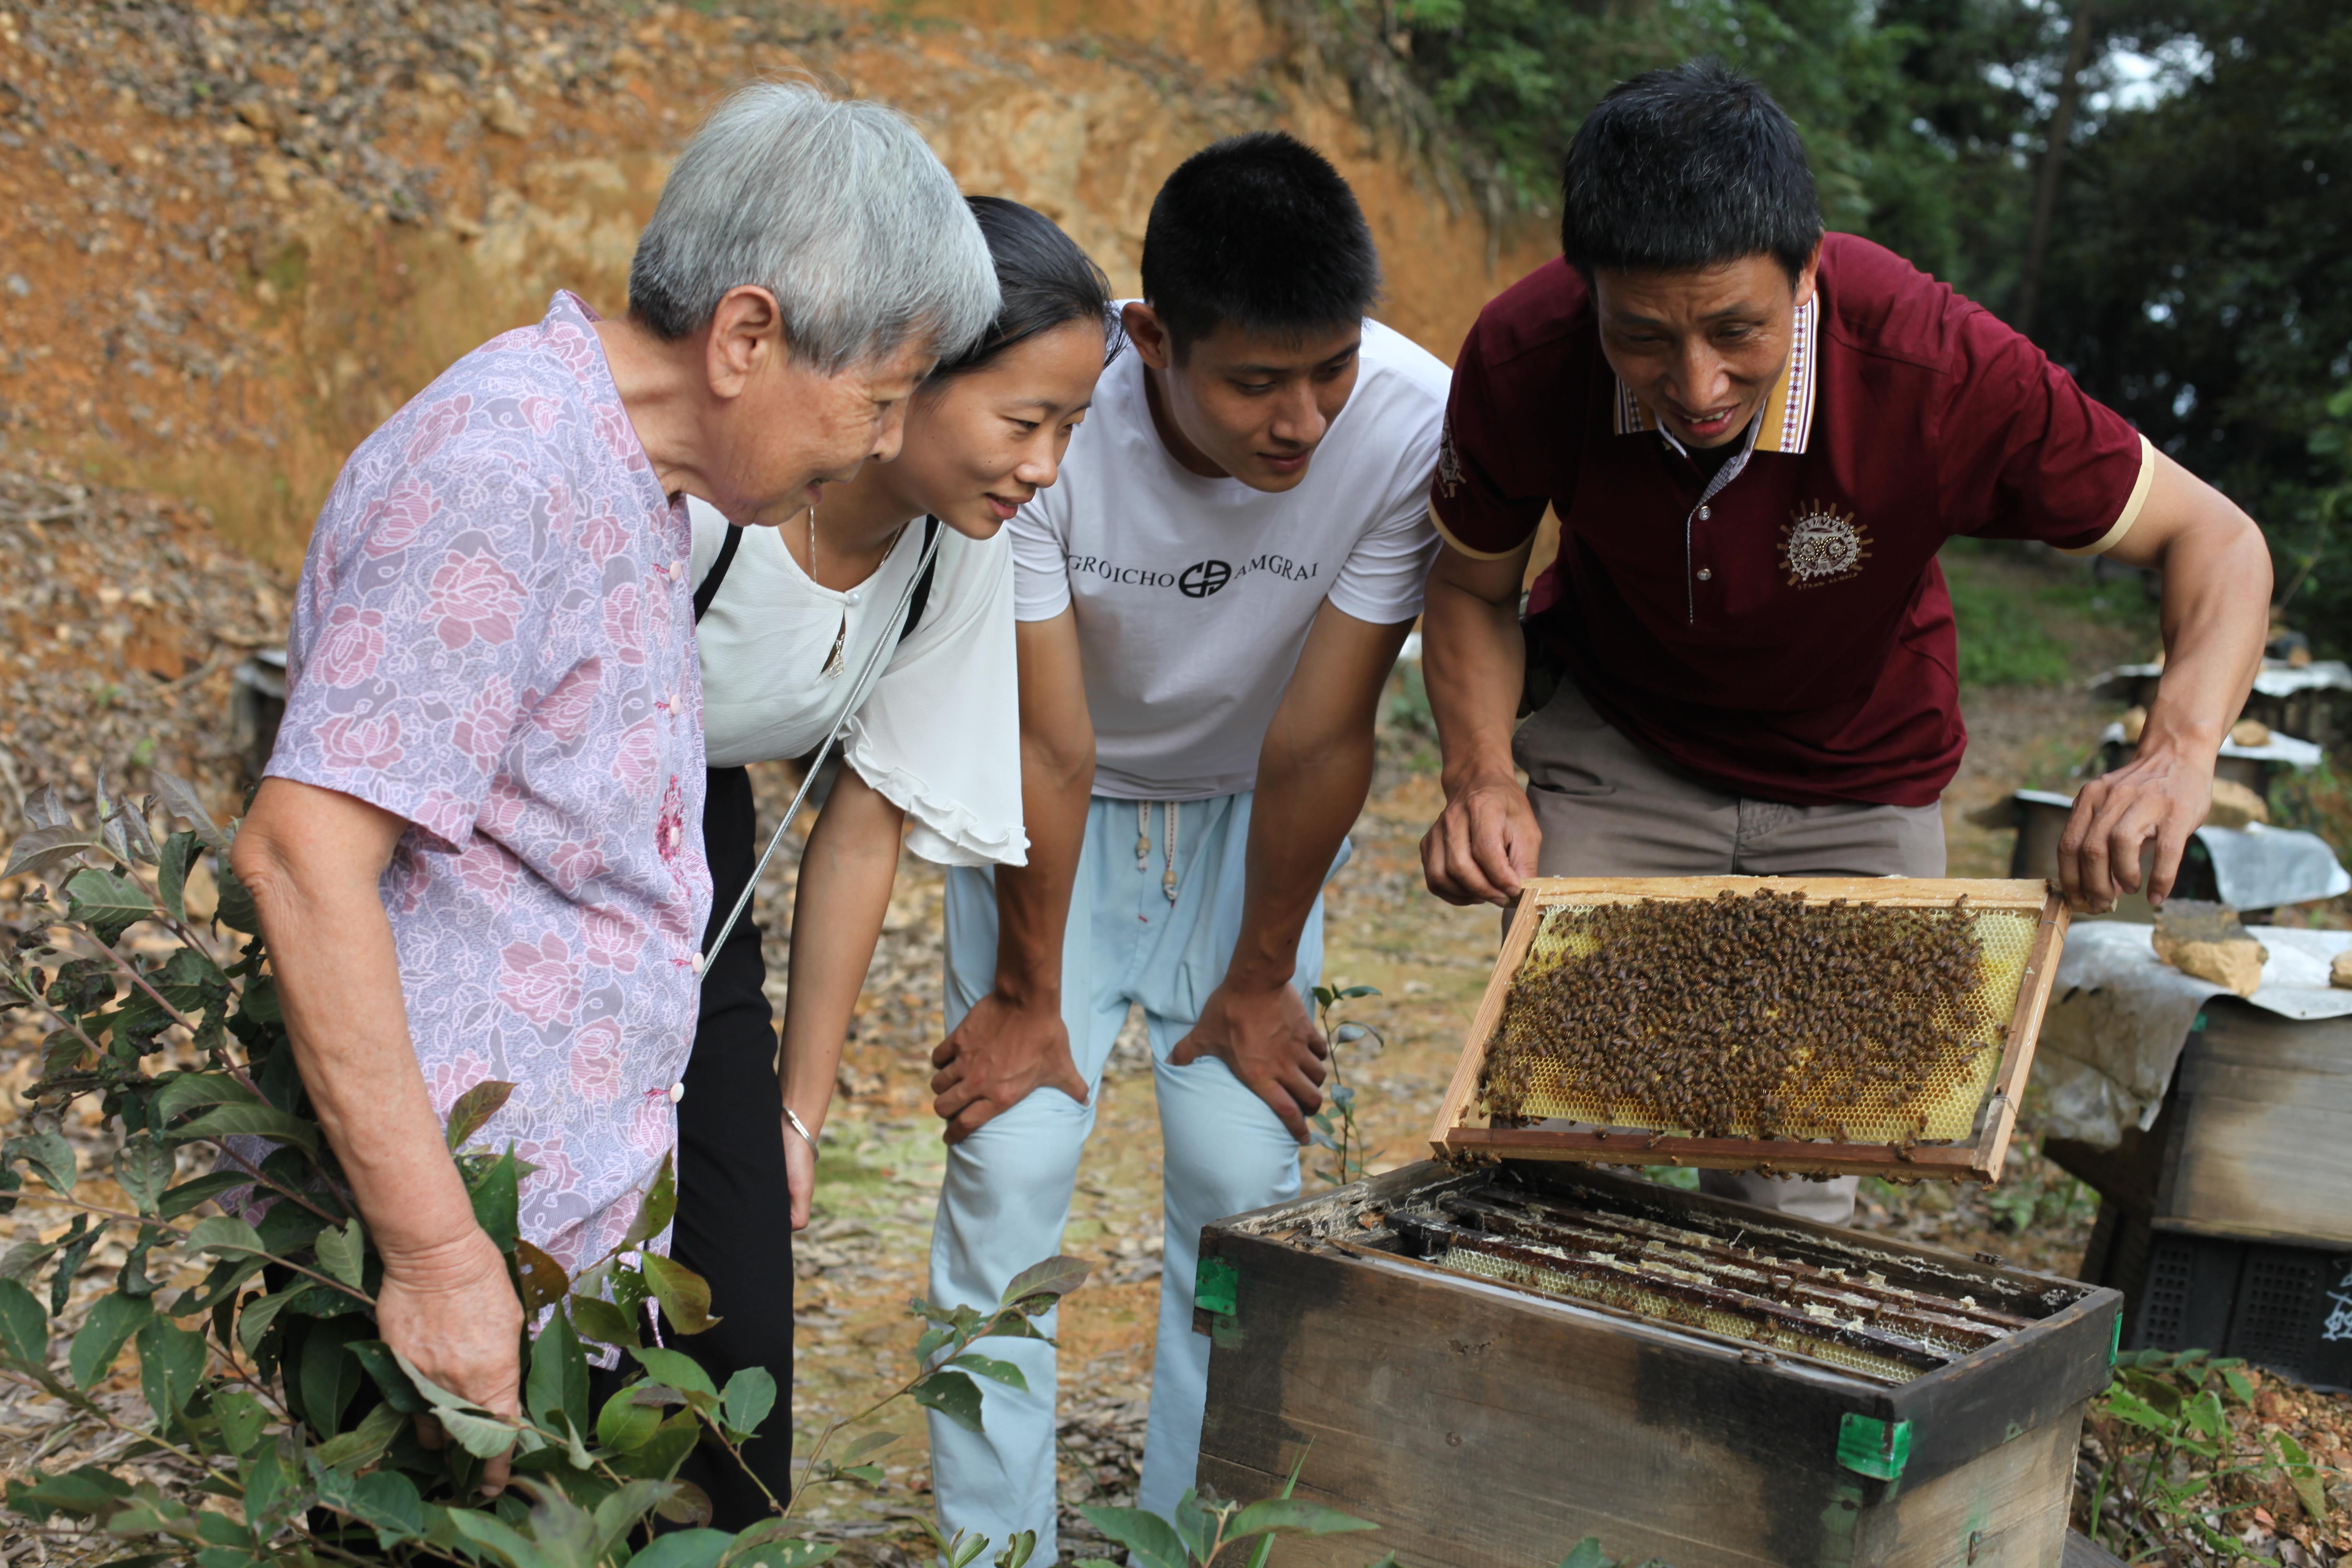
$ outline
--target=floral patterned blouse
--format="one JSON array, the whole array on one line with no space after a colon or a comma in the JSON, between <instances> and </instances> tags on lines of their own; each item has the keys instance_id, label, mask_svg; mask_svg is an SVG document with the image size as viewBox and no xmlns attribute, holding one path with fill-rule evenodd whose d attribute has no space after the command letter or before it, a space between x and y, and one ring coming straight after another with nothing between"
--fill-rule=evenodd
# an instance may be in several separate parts
<instances>
[{"instance_id":1,"label":"floral patterned blouse","mask_svg":"<svg viewBox=\"0 0 2352 1568\"><path fill-rule=\"evenodd\" d=\"M663 493L621 402L585 303L559 292L541 323L501 335L461 359L355 450L322 510L304 563L289 653L289 701L268 773L337 791L398 815L409 823L380 885L399 952L409 1031L436 1111L484 1079L517 1086L478 1140L539 1166L521 1186L522 1233L570 1270L615 1244L677 1133L673 1099L693 1037L699 984L692 961L711 899L699 828L704 775L700 695L688 581L690 523Z\"/></svg>"}]
</instances>

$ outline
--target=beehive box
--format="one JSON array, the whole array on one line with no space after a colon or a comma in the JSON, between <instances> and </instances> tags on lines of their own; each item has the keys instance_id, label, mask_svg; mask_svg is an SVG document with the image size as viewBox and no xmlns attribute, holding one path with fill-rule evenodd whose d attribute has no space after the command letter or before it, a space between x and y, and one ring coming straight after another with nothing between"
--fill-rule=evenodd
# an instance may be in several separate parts
<instances>
[{"instance_id":1,"label":"beehive box","mask_svg":"<svg viewBox=\"0 0 2352 1568\"><path fill-rule=\"evenodd\" d=\"M1878 879L1536 879L1528 883L1430 1136L1438 1155L1759 1170L1770 1173L1874 1173L1897 1178L1999 1179L2068 918L2063 901L2042 881ZM1679 1010L1706 1014L1709 1035L1659 1082L1661 1032ZM1748 1087L1747 1100L1692 1109L1706 1094L1675 1079L1722 1064ZM1565 976L1585 999L1573 1027L1544 1014L1543 983ZM1706 936L1688 952L1672 948L1690 930ZM1769 950L1769 964L1751 972L1748 959Z\"/></svg>"},{"instance_id":2,"label":"beehive box","mask_svg":"<svg viewBox=\"0 0 2352 1568\"><path fill-rule=\"evenodd\" d=\"M2103 1151L2074 1142L2050 1140L2044 1153L2101 1193L2101 1207L2082 1269L2086 1278L2126 1294L2126 1346L2175 1350L2195 1346L2242 1357L2302 1383L2330 1388L2352 1388L2352 1332L2341 1320L2352 1296L2352 1017L2294 1020L2231 996L2215 996L2198 1016L2152 1126L2126 1128L2117 1148Z\"/></svg>"},{"instance_id":3,"label":"beehive box","mask_svg":"<svg viewBox=\"0 0 2352 1568\"><path fill-rule=\"evenodd\" d=\"M1807 1568L2048 1568L2061 1560L2084 1405L2109 1378L2120 1299L2113 1291L1968 1260L1574 1165L1513 1162L1461 1169L1432 1162L1207 1227L1202 1243L1196 1325L1213 1342L1199 1481L1234 1499L1273 1496L1299 1464L1298 1494L1378 1522L1381 1534L1285 1542L1285 1563L1353 1568L1388 1551L1412 1567L1541 1568L1591 1536L1610 1559L1686 1568L1802 1564Z\"/></svg>"}]
</instances>

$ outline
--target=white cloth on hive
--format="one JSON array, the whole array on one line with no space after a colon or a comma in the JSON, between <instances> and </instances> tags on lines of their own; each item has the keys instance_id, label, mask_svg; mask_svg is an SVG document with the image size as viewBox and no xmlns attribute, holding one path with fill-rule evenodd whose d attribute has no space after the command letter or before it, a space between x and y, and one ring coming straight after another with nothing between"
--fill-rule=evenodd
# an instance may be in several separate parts
<instances>
[{"instance_id":1,"label":"white cloth on hive","mask_svg":"<svg viewBox=\"0 0 2352 1568\"><path fill-rule=\"evenodd\" d=\"M2205 1004L2226 988L2182 973L2155 955L2150 924L2093 921L2069 929L2036 1049L2034 1078L2045 1093L2047 1134L2104 1149L2116 1147L2127 1127L2152 1125L2193 1024ZM2258 926L2249 931L2268 951L2261 988L2247 1001L2282 1016L2303 1021L2352 1016L2352 991L2330 987L2327 972L2335 955L2352 948L2352 932Z\"/></svg>"}]
</instances>

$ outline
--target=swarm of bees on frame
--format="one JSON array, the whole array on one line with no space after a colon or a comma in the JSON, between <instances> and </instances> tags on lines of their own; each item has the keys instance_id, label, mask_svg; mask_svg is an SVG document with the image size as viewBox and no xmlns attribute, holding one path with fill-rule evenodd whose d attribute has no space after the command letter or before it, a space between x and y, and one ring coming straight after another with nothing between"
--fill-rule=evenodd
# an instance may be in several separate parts
<instances>
[{"instance_id":1,"label":"swarm of bees on frame","mask_svg":"<svg viewBox=\"0 0 2352 1568\"><path fill-rule=\"evenodd\" d=\"M1481 1076L1482 1104L1502 1126L1560 1112L1534 1107L1542 1100L1572 1100L1585 1120L1718 1137L1849 1137L1848 1122L1902 1127L1906 1141L1925 1131L1927 1103L1978 1068L1979 1054L2006 1038L2005 1024L1988 1030L1965 1021L1985 974L1986 956L1964 898L1949 908L1885 908L1839 900L1819 903L1769 890L1703 900L1643 901L1555 911L1549 919L1570 921L1557 961L1525 965L1511 987Z\"/></svg>"}]
</instances>

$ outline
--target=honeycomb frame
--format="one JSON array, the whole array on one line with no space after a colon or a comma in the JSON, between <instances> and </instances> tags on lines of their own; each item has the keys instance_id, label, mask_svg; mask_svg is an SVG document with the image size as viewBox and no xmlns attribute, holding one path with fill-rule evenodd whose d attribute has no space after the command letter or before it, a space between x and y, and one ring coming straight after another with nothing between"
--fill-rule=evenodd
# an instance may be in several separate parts
<instances>
[{"instance_id":1,"label":"honeycomb frame","mask_svg":"<svg viewBox=\"0 0 2352 1568\"><path fill-rule=\"evenodd\" d=\"M1534 1158L1623 1164L1669 1164L1793 1174L1874 1173L1900 1179L1998 1180L2069 917L2061 898L2043 881L2001 879L1729 877L1641 879L1532 879L1526 886L1430 1136L1441 1159ZM1948 1086L1949 1103L1939 1103L1930 1138L1876 1139L1854 1134L1886 1130L1858 1115L1840 1137L1834 1115L1824 1115L1813 1136L1700 1138L1612 1118L1607 1129L1577 1119L1576 1111L1597 1115L1602 1108L1567 1085L1549 1108L1564 1113L1537 1126L1490 1126L1478 1108L1478 1087L1488 1043L1496 1037L1512 983L1520 975L1549 919L1559 933L1558 911L1616 903L1713 899L1726 890L1743 897L1764 891L1877 907L1949 910L1963 897L1973 918L2017 939L2000 943L2014 966L2014 991L1999 1050L1981 1052L1986 1066L1966 1085ZM2008 994L2007 973L1987 979Z\"/></svg>"}]
</instances>

